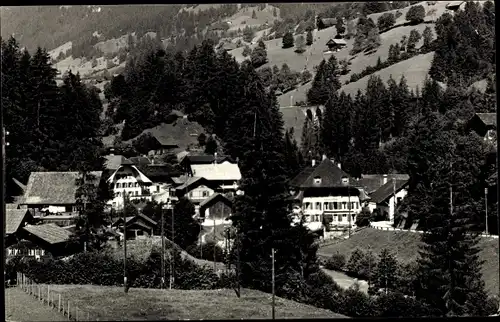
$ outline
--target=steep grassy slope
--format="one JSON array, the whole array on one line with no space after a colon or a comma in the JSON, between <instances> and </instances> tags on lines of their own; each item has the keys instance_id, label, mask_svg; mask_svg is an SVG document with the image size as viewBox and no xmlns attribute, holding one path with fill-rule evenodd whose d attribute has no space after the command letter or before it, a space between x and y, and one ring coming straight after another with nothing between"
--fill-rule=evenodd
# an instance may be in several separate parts
<instances>
[{"instance_id":1,"label":"steep grassy slope","mask_svg":"<svg viewBox=\"0 0 500 322\"><path fill-rule=\"evenodd\" d=\"M396 253L399 261L406 262L415 261L418 256L418 251L421 235L416 233L401 231L384 231L371 228L367 228L356 233L349 239L340 241L334 244L320 248L317 253L321 256L329 256L338 252L345 255L348 258L353 250L357 247L364 250L371 249L374 253L379 254L383 248L387 248ZM479 245L481 250L480 255L480 259L485 261L481 270L486 286L487 291L495 295L498 291L498 240L490 238L481 238Z\"/></svg>"}]
</instances>

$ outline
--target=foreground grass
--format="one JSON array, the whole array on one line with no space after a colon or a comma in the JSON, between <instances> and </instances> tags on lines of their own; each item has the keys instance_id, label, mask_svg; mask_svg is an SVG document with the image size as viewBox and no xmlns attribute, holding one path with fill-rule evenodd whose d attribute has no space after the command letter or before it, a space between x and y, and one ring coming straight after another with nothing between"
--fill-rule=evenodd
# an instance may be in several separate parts
<instances>
[{"instance_id":1,"label":"foreground grass","mask_svg":"<svg viewBox=\"0 0 500 322\"><path fill-rule=\"evenodd\" d=\"M51 290L71 300L72 306L89 313L89 317L93 320L150 320L185 319L226 319L271 318L271 294L243 288L241 298L237 298L234 291L225 289L208 291L182 290L130 289L128 294L124 294L123 288L87 285L51 285ZM276 297L276 318L345 318L345 316L321 309Z\"/></svg>"},{"instance_id":2,"label":"foreground grass","mask_svg":"<svg viewBox=\"0 0 500 322\"><path fill-rule=\"evenodd\" d=\"M350 239L342 240L334 244L322 247L318 251L318 255L322 257L328 257L336 253L344 254L348 260L351 253L356 247L365 250L371 249L374 253L379 254L383 248L387 248L393 251L400 262L408 262L415 261L418 257L421 234L402 231L386 231L370 228L366 228L353 235ZM486 290L492 294L497 294L499 285L498 276L498 240L490 238L481 238L479 243L480 253L479 252L480 259L484 261L481 272L486 285Z\"/></svg>"},{"instance_id":3,"label":"foreground grass","mask_svg":"<svg viewBox=\"0 0 500 322\"><path fill-rule=\"evenodd\" d=\"M5 289L5 321L63 321L67 320L62 314L58 314L57 312L33 297L29 295L17 287L13 287Z\"/></svg>"}]
</instances>

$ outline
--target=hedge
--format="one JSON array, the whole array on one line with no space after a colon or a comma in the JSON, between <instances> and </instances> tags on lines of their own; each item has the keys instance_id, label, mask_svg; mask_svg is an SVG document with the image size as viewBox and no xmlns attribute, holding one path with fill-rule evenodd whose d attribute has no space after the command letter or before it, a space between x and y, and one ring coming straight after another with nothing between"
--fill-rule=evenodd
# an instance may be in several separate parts
<instances>
[{"instance_id":1,"label":"hedge","mask_svg":"<svg viewBox=\"0 0 500 322\"><path fill-rule=\"evenodd\" d=\"M48 258L42 262L34 259L20 258L13 258L6 266L7 272L22 272L37 283L68 284L86 284L110 286L123 286L123 261L115 258L106 251L90 252L77 254L66 260ZM220 288L231 284L234 280L233 276L218 277L210 268L200 266L189 260L181 257L179 252L174 253L175 262L174 269L175 283L174 287L178 289L193 289L202 290ZM160 288L161 278L161 256L157 250L153 250L147 260L142 262L132 258L127 259L128 282L131 287L142 288ZM165 270L166 282L170 277L170 263L167 255L165 259Z\"/></svg>"}]
</instances>

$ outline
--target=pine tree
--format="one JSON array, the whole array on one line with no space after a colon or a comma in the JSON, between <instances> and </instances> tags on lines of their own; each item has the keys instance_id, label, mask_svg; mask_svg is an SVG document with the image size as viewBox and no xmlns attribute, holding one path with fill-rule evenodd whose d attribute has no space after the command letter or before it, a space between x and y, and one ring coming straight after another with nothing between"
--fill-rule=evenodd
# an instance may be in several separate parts
<instances>
[{"instance_id":1,"label":"pine tree","mask_svg":"<svg viewBox=\"0 0 500 322\"><path fill-rule=\"evenodd\" d=\"M386 294L390 291L394 291L398 285L398 264L395 255L386 248L383 248L380 254L380 259L374 271L374 274L371 287L377 293L379 289L383 289Z\"/></svg>"},{"instance_id":2,"label":"pine tree","mask_svg":"<svg viewBox=\"0 0 500 322\"><path fill-rule=\"evenodd\" d=\"M261 66L266 63L267 63L268 59L267 58L267 53L265 44L261 38L258 43L256 48L251 52L251 61L254 67L257 68Z\"/></svg>"},{"instance_id":3,"label":"pine tree","mask_svg":"<svg viewBox=\"0 0 500 322\"><path fill-rule=\"evenodd\" d=\"M337 91L340 87L339 74L339 70L336 58L332 55L328 61L329 62L322 61L319 65L311 87L307 93L307 99L309 104L316 105L324 105L327 101L331 93Z\"/></svg>"},{"instance_id":4,"label":"pine tree","mask_svg":"<svg viewBox=\"0 0 500 322\"><path fill-rule=\"evenodd\" d=\"M312 45L313 41L313 37L312 30L308 30L307 32L306 39L306 45L308 46Z\"/></svg>"},{"instance_id":5,"label":"pine tree","mask_svg":"<svg viewBox=\"0 0 500 322\"><path fill-rule=\"evenodd\" d=\"M285 276L299 272L301 263L296 261L300 253L300 247L290 247L293 236L285 201L287 192L286 185L286 170L284 159L284 151L283 122L274 94L266 94L257 74L249 64L244 64L241 68L246 90L244 104L241 108L241 114L233 122L238 123L243 135L242 150L240 165L243 177L240 188L246 193L235 200L235 214L232 221L238 230L238 241L242 266L242 284L265 290L269 289L270 260L271 248L276 250L275 262L277 274L277 286L279 290L285 281ZM254 119L256 125L255 135L253 135Z\"/></svg>"},{"instance_id":6,"label":"pine tree","mask_svg":"<svg viewBox=\"0 0 500 322\"><path fill-rule=\"evenodd\" d=\"M428 25L424 30L422 35L423 37L423 44L422 48L426 50L430 50L434 35L433 34L432 30Z\"/></svg>"},{"instance_id":7,"label":"pine tree","mask_svg":"<svg viewBox=\"0 0 500 322\"><path fill-rule=\"evenodd\" d=\"M292 33L288 31L283 37L282 43L282 47L283 49L290 48L294 46L294 38Z\"/></svg>"}]
</instances>

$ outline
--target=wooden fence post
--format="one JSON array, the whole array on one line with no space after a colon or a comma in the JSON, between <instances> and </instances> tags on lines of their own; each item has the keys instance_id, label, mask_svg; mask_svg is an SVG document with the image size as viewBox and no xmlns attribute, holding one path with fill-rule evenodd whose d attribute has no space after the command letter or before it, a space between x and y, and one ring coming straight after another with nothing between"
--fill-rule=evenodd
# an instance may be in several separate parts
<instances>
[{"instance_id":1,"label":"wooden fence post","mask_svg":"<svg viewBox=\"0 0 500 322\"><path fill-rule=\"evenodd\" d=\"M58 312L61 312L61 294L58 294ZM63 314L64 316L64 311Z\"/></svg>"},{"instance_id":2,"label":"wooden fence post","mask_svg":"<svg viewBox=\"0 0 500 322\"><path fill-rule=\"evenodd\" d=\"M50 285L47 285L47 296L48 294L47 298L47 302L49 307L50 307Z\"/></svg>"},{"instance_id":3,"label":"wooden fence post","mask_svg":"<svg viewBox=\"0 0 500 322\"><path fill-rule=\"evenodd\" d=\"M67 311L68 315L67 313L68 319L69 321L70 319L70 303L68 300L68 313Z\"/></svg>"},{"instance_id":4,"label":"wooden fence post","mask_svg":"<svg viewBox=\"0 0 500 322\"><path fill-rule=\"evenodd\" d=\"M41 290L40 285L37 284L38 292L38 299L41 300Z\"/></svg>"}]
</instances>

